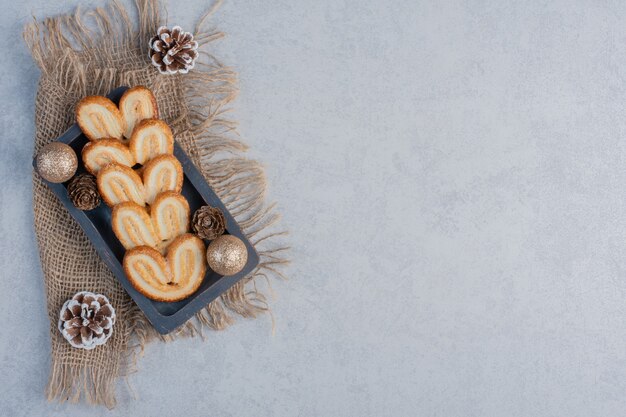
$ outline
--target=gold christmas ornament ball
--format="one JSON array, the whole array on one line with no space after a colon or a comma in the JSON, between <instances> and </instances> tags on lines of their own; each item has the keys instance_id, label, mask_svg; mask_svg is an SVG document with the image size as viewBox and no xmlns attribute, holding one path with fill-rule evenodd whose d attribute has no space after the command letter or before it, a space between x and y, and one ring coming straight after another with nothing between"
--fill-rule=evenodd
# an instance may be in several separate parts
<instances>
[{"instance_id":1,"label":"gold christmas ornament ball","mask_svg":"<svg viewBox=\"0 0 626 417\"><path fill-rule=\"evenodd\" d=\"M226 276L233 275L241 271L244 267L247 261L248 255L246 245L238 238L231 235L221 235L210 243L207 249L207 261L210 268L218 274Z\"/></svg>"},{"instance_id":2,"label":"gold christmas ornament ball","mask_svg":"<svg viewBox=\"0 0 626 417\"><path fill-rule=\"evenodd\" d=\"M36 164L38 173L46 180L53 183L62 183L72 178L76 171L78 166L78 161L77 156L73 149L68 145L60 142L53 142L44 146L37 155Z\"/></svg>"}]
</instances>

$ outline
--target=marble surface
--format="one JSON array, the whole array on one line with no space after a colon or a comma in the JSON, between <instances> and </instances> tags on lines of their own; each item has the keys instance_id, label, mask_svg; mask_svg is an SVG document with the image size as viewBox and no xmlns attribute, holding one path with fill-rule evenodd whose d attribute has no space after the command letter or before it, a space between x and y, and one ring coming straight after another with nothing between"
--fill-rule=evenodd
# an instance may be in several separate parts
<instances>
[{"instance_id":1,"label":"marble surface","mask_svg":"<svg viewBox=\"0 0 626 417\"><path fill-rule=\"evenodd\" d=\"M241 91L234 114L254 157L266 162L271 198L278 201L293 247L289 281L274 284L275 336L269 319L239 320L229 331L209 333L207 339L149 345L129 381L138 398L134 400L123 380L118 385L120 404L115 410L46 403L43 394L49 367L48 325L42 300L44 295L31 214L31 168L34 96L39 74L21 40L21 27L33 15L44 17L73 9L80 2L1 1L0 23L6 40L0 89L0 179L0 314L3 326L0 338L0 415L5 416L391 416L623 416L626 411L626 138L626 4L615 1L500 2L468 1L227 1L216 19L229 36L216 46L216 54L241 72ZM191 26L208 2L191 1L169 7L169 22Z\"/></svg>"}]
</instances>

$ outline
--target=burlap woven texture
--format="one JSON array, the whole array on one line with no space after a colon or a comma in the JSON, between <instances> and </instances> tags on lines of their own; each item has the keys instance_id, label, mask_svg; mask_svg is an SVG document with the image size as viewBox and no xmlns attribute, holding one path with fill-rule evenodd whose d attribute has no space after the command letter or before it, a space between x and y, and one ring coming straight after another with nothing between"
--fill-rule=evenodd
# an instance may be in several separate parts
<instances>
[{"instance_id":1,"label":"burlap woven texture","mask_svg":"<svg viewBox=\"0 0 626 417\"><path fill-rule=\"evenodd\" d=\"M284 232L270 232L278 219L273 205L264 204L265 182L262 166L240 155L247 147L237 139L234 123L226 118L227 107L236 95L236 73L216 60L209 52L211 42L223 36L221 32L203 29L218 3L199 20L194 33L202 51L195 69L186 75L163 76L149 63L147 41L163 23L157 0L137 0L137 23L133 24L125 8L114 1L106 8L36 21L25 28L24 38L42 72L36 99L35 118L36 128L35 153L44 145L54 140L75 122L74 107L82 97L92 94L105 95L118 86L145 85L153 90L157 98L161 117L171 125L176 138L238 221L261 255L261 263L255 271L206 308L177 332L161 339L168 340L176 337L199 334L203 327L222 330L232 322L234 313L249 318L268 311L266 299L254 282L260 277L269 283L270 277L283 276L277 268L287 262L283 255L286 248L277 241ZM35 172L33 178L34 218L45 284L52 346L52 366L47 391L48 399L80 401L115 406L115 380L133 370L137 351L148 341L159 337L99 257L81 229ZM57 329L58 312L64 301L82 289L107 295L116 309L117 321L112 337L107 344L90 351L74 349L63 339Z\"/></svg>"}]
</instances>

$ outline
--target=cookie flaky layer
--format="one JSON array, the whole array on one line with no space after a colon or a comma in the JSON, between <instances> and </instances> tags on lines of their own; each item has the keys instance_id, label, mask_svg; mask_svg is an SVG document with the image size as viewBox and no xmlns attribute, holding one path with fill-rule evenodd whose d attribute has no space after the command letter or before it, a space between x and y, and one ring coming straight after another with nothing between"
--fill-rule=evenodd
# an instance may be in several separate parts
<instances>
[{"instance_id":1,"label":"cookie flaky layer","mask_svg":"<svg viewBox=\"0 0 626 417\"><path fill-rule=\"evenodd\" d=\"M125 138L130 139L134 128L140 121L147 119L158 118L158 111L157 102L155 97L151 90L143 86L136 86L125 91L119 102L119 108L126 126L124 133Z\"/></svg>"},{"instance_id":2,"label":"cookie flaky layer","mask_svg":"<svg viewBox=\"0 0 626 417\"><path fill-rule=\"evenodd\" d=\"M122 244L127 250L140 246L156 247L160 240L155 231L150 217L146 209L132 202L126 202L114 206L112 212L112 228L116 236Z\"/></svg>"},{"instance_id":3,"label":"cookie flaky layer","mask_svg":"<svg viewBox=\"0 0 626 417\"><path fill-rule=\"evenodd\" d=\"M119 140L108 138L87 143L83 148L82 153L82 159L85 167L91 174L96 175L104 167L112 163L116 163L120 165L131 167L135 165L134 158L126 145L122 144Z\"/></svg>"},{"instance_id":4,"label":"cookie flaky layer","mask_svg":"<svg viewBox=\"0 0 626 417\"><path fill-rule=\"evenodd\" d=\"M154 300L169 302L181 300L192 294L200 287L206 271L205 260L205 246L202 240L192 234L185 234L175 239L169 247L165 259L157 250L147 247L138 247L126 252L123 262L124 269L129 280L136 289L147 297Z\"/></svg>"},{"instance_id":5,"label":"cookie flaky layer","mask_svg":"<svg viewBox=\"0 0 626 417\"><path fill-rule=\"evenodd\" d=\"M173 154L174 146L174 141L172 132L170 128L164 121L157 119L147 119L138 123L133 130L130 140L129 147L131 152L138 163L143 164L162 154Z\"/></svg>"},{"instance_id":6,"label":"cookie flaky layer","mask_svg":"<svg viewBox=\"0 0 626 417\"><path fill-rule=\"evenodd\" d=\"M177 237L189 231L190 217L190 209L187 200L179 193L169 191L157 195L150 209L150 214L153 225L158 235L161 240L169 240Z\"/></svg>"},{"instance_id":7,"label":"cookie flaky layer","mask_svg":"<svg viewBox=\"0 0 626 417\"><path fill-rule=\"evenodd\" d=\"M172 155L160 155L148 162L144 167L142 175L143 179L143 183L145 190L145 199L148 204L152 204L157 195L166 191L173 191L180 193L182 189L183 181L183 170L181 165L177 158Z\"/></svg>"},{"instance_id":8,"label":"cookie flaky layer","mask_svg":"<svg viewBox=\"0 0 626 417\"><path fill-rule=\"evenodd\" d=\"M121 113L115 104L107 98L100 96L87 96L80 101L76 108L76 119L83 133L92 141L105 138L114 138L122 140L126 125Z\"/></svg>"},{"instance_id":9,"label":"cookie flaky layer","mask_svg":"<svg viewBox=\"0 0 626 417\"><path fill-rule=\"evenodd\" d=\"M139 176L132 168L115 163L106 166L99 171L97 177L97 181L98 189L103 199L107 205L112 206L129 201L133 202L141 206L145 206L145 189L142 180Z\"/></svg>"}]
</instances>

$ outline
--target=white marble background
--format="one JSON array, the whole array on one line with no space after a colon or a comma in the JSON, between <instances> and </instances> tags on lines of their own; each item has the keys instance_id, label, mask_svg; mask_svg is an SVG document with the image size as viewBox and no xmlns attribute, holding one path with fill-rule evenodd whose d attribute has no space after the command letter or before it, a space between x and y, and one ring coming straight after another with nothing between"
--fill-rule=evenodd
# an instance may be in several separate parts
<instances>
[{"instance_id":1,"label":"white marble background","mask_svg":"<svg viewBox=\"0 0 626 417\"><path fill-rule=\"evenodd\" d=\"M132 400L124 383L119 384L120 404L114 411L46 403L43 394L49 366L48 328L31 214L31 168L34 96L39 74L21 40L21 28L33 12L39 18L71 10L80 2L0 1L3 38L0 114L0 318L0 416L508 416L626 416L626 108L626 3L615 1L500 2L496 1L227 1L216 19L229 36L216 47L216 53L241 72L241 91L235 113L254 156L266 162L271 197L279 202L294 250L290 281L275 283L276 334L272 337L270 319L242 320L225 332L208 334L208 341L192 340L150 345L130 381L139 399ZM168 21L190 27L207 6L206 0L170 3Z\"/></svg>"}]
</instances>

